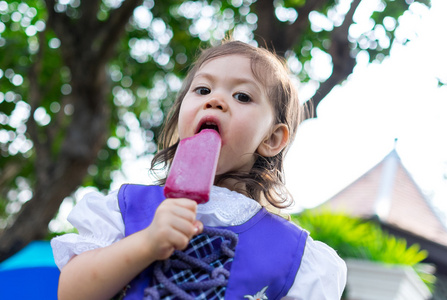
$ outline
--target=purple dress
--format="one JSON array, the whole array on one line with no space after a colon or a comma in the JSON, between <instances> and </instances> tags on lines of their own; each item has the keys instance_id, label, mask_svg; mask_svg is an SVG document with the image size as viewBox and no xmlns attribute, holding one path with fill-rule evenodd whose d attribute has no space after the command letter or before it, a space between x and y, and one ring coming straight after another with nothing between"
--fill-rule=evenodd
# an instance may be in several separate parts
<instances>
[{"instance_id":1,"label":"purple dress","mask_svg":"<svg viewBox=\"0 0 447 300\"><path fill-rule=\"evenodd\" d=\"M285 296L294 282L299 269L308 233L294 224L263 209L242 225L225 227L206 227L203 233L194 237L185 251L177 251L167 260L154 263L134 279L129 285L125 299L244 299L280 299ZM125 227L125 237L145 228L151 223L157 208L164 199L163 188L159 186L131 185L123 185L117 195Z\"/></svg>"}]
</instances>

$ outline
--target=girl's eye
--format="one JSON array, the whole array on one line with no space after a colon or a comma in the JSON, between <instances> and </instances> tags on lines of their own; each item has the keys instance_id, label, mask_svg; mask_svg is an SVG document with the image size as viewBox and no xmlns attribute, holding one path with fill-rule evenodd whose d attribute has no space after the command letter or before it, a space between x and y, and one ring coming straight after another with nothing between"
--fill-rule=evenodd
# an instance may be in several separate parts
<instances>
[{"instance_id":1,"label":"girl's eye","mask_svg":"<svg viewBox=\"0 0 447 300\"><path fill-rule=\"evenodd\" d=\"M238 100L239 102L248 103L246 102L251 102L252 100L250 96L246 94L242 93L238 93L234 95L234 98Z\"/></svg>"},{"instance_id":2,"label":"girl's eye","mask_svg":"<svg viewBox=\"0 0 447 300\"><path fill-rule=\"evenodd\" d=\"M197 94L202 95L207 95L211 92L210 89L209 89L205 87L199 87L194 90Z\"/></svg>"}]
</instances>

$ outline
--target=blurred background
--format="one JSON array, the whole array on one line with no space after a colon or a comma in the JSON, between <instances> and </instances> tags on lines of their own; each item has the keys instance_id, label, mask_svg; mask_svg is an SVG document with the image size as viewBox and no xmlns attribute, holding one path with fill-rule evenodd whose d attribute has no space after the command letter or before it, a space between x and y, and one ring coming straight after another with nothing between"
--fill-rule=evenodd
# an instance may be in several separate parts
<instances>
[{"instance_id":1,"label":"blurred background","mask_svg":"<svg viewBox=\"0 0 447 300\"><path fill-rule=\"evenodd\" d=\"M285 58L293 74L303 104L311 103L313 117L304 120L286 160L286 180L296 202L288 212L294 214L329 206L331 213L341 212L364 221L372 221L411 244L420 245L426 255L416 261L430 263L439 279L447 274L447 237L446 225L447 203L447 86L446 1L380 0L263 0L167 1L129 0L45 0L17 1L9 0L0 3L0 261L8 259L33 241L47 239L55 234L73 230L65 218L73 206L87 191L98 190L106 193L126 182L151 184L153 177L148 171L164 118L174 99L189 65L201 48L217 44L228 35L251 44L272 49ZM443 299L447 284L438 279L437 293L431 288L437 299ZM417 219L417 227L407 224Z\"/></svg>"}]
</instances>

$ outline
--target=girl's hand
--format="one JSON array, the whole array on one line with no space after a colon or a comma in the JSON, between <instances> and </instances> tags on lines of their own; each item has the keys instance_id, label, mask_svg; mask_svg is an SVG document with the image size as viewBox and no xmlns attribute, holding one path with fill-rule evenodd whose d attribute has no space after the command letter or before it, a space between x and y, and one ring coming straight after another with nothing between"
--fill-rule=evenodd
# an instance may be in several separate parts
<instances>
[{"instance_id":1,"label":"girl's hand","mask_svg":"<svg viewBox=\"0 0 447 300\"><path fill-rule=\"evenodd\" d=\"M62 269L59 282L58 299L109 299L149 265L156 260L167 259L175 249L185 249L193 235L202 232L203 224L196 220L197 203L189 199L168 199L161 203L157 210L150 226L134 234L128 236L109 246L88 251L76 256Z\"/></svg>"},{"instance_id":2,"label":"girl's hand","mask_svg":"<svg viewBox=\"0 0 447 300\"><path fill-rule=\"evenodd\" d=\"M128 236L109 246L88 251L74 257L61 271L58 293L58 299L109 299L149 265L156 260L167 259L175 249L185 249L193 235L203 232L203 224L196 220L197 203L193 200L181 198L182 199L168 199L162 202L156 211L154 218L150 226L134 234Z\"/></svg>"},{"instance_id":3,"label":"girl's hand","mask_svg":"<svg viewBox=\"0 0 447 300\"><path fill-rule=\"evenodd\" d=\"M157 260L163 260L170 257L174 250L184 250L193 236L203 231L203 225L200 221L196 220L197 203L192 200L183 198L173 199L164 200L157 209L152 223L144 230L150 242L150 251L152 259Z\"/></svg>"}]
</instances>

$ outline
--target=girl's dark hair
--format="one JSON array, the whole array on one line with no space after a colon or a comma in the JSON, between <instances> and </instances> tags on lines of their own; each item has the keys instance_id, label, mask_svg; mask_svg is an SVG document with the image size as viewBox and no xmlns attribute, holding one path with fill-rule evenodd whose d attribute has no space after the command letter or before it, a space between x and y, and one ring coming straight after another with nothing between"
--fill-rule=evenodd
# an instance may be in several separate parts
<instances>
[{"instance_id":1,"label":"girl's dark hair","mask_svg":"<svg viewBox=\"0 0 447 300\"><path fill-rule=\"evenodd\" d=\"M300 107L297 92L290 79L289 72L284 60L268 50L237 41L227 41L219 45L202 51L195 63L191 66L174 103L167 116L166 122L162 132L159 147L160 151L155 156L151 164L151 171L169 168L176 151L179 141L177 129L180 107L184 98L190 87L196 73L204 63L215 58L231 55L241 55L250 59L252 72L255 77L264 87L274 109L275 115L275 124L283 123L289 128L289 143L279 154L273 157L263 157L258 154L253 168L248 172L234 172L216 176L215 184L219 184L228 179L236 179L237 183L234 189L259 202L263 197L272 205L278 208L284 208L292 205L293 199L285 186L285 182L283 165L285 155L294 139L299 122L302 113ZM158 184L165 185L166 177L159 179Z\"/></svg>"}]
</instances>

